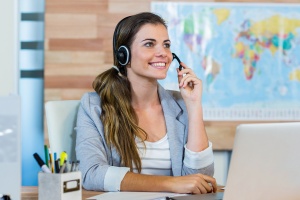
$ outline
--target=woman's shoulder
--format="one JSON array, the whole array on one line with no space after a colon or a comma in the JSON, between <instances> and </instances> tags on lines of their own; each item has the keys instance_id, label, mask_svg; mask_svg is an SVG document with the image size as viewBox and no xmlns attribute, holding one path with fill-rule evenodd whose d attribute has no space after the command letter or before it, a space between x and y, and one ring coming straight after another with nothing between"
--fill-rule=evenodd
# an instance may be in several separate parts
<instances>
[{"instance_id":1,"label":"woman's shoulder","mask_svg":"<svg viewBox=\"0 0 300 200\"><path fill-rule=\"evenodd\" d=\"M98 107L100 104L100 99L99 95L95 92L88 92L84 94L81 99L81 105L85 107L86 106L90 107L93 106L97 105Z\"/></svg>"},{"instance_id":2,"label":"woman's shoulder","mask_svg":"<svg viewBox=\"0 0 300 200\"><path fill-rule=\"evenodd\" d=\"M90 99L97 99L98 98L99 100L99 95L95 92L88 92L84 93L81 99L81 100Z\"/></svg>"}]
</instances>

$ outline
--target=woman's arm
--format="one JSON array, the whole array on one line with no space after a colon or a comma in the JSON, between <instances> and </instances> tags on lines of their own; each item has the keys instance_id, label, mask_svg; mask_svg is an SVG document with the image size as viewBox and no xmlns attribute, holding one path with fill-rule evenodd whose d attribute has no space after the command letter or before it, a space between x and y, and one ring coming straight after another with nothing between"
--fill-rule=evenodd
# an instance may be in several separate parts
<instances>
[{"instance_id":1,"label":"woman's arm","mask_svg":"<svg viewBox=\"0 0 300 200\"><path fill-rule=\"evenodd\" d=\"M202 84L201 80L197 78L194 72L183 63L180 64L185 68L181 71L178 70L178 78L180 90L181 95L185 103L187 111L188 121L188 125L187 142L185 148L185 155L183 169L183 174L190 174L199 173L208 175L213 176L214 170L213 156L212 149L212 144L208 140L203 120L202 97Z\"/></svg>"},{"instance_id":2,"label":"woman's arm","mask_svg":"<svg viewBox=\"0 0 300 200\"><path fill-rule=\"evenodd\" d=\"M188 114L188 138L186 146L188 149L194 152L199 152L205 150L209 145L208 140L203 120L202 101L202 81L196 77L195 73L183 63L180 64L185 68L180 71L178 69L178 78L180 90L182 96L186 105L187 110Z\"/></svg>"},{"instance_id":3,"label":"woman's arm","mask_svg":"<svg viewBox=\"0 0 300 200\"><path fill-rule=\"evenodd\" d=\"M128 172L123 179L121 183L121 191L138 191L159 192L163 192L186 193L191 193L195 194L202 193L217 192L217 187L216 180L209 176L201 174L193 174L185 176L179 176L175 177L171 176L161 176L147 175L139 174Z\"/></svg>"},{"instance_id":4,"label":"woman's arm","mask_svg":"<svg viewBox=\"0 0 300 200\"><path fill-rule=\"evenodd\" d=\"M80 163L79 168L82 173L83 187L88 190L107 191L119 191L121 182L126 173L130 170L126 167L120 167L120 162L116 155L112 153L113 151L106 145L103 134L103 129L100 117L99 97L94 93L88 93L82 98L77 117L76 134L76 156Z\"/></svg>"},{"instance_id":5,"label":"woman's arm","mask_svg":"<svg viewBox=\"0 0 300 200\"><path fill-rule=\"evenodd\" d=\"M189 126L188 138L186 146L189 150L196 152L198 152L202 151L207 148L208 148L209 144L208 143L208 139L204 125L203 118L203 116L201 102L194 103L196 104L192 105L188 104L187 106L188 114L188 128Z\"/></svg>"}]
</instances>

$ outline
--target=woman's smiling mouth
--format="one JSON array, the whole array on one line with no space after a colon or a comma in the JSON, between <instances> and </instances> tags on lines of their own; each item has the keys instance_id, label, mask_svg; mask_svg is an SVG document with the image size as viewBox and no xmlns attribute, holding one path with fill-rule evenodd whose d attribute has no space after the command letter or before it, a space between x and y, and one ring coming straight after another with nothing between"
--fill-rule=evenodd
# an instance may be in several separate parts
<instances>
[{"instance_id":1,"label":"woman's smiling mouth","mask_svg":"<svg viewBox=\"0 0 300 200\"><path fill-rule=\"evenodd\" d=\"M154 63L149 63L149 65L153 66L151 67L160 68L165 68L166 67L166 63L162 62L158 62Z\"/></svg>"}]
</instances>

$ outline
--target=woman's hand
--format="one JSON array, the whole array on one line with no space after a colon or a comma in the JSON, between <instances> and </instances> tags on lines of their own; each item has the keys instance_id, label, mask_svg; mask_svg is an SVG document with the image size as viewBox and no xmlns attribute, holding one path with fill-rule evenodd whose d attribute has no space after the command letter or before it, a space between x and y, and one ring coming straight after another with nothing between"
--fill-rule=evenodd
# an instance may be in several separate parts
<instances>
[{"instance_id":1,"label":"woman's hand","mask_svg":"<svg viewBox=\"0 0 300 200\"><path fill-rule=\"evenodd\" d=\"M190 103L188 102L195 103L193 102L201 103L202 95L202 82L201 80L197 78L196 74L192 71L192 69L187 67L184 63L181 62L180 64L184 67L183 68L180 72L177 68L179 86L181 93L182 96L186 103Z\"/></svg>"},{"instance_id":2,"label":"woman's hand","mask_svg":"<svg viewBox=\"0 0 300 200\"><path fill-rule=\"evenodd\" d=\"M200 174L192 174L190 175L173 177L172 185L171 187L171 191L177 193L182 193L201 194L210 193L214 192L214 194L217 190L217 184L215 178L206 175Z\"/></svg>"}]
</instances>

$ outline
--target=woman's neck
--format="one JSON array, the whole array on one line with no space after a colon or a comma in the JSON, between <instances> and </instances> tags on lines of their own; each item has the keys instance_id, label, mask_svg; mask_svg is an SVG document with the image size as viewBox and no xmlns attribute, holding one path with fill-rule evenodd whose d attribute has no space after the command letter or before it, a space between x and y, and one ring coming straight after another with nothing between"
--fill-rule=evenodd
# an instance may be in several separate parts
<instances>
[{"instance_id":1,"label":"woman's neck","mask_svg":"<svg viewBox=\"0 0 300 200\"><path fill-rule=\"evenodd\" d=\"M140 83L140 84L132 82L131 84L132 98L132 105L134 109L143 109L160 104L158 93L158 83L156 82Z\"/></svg>"}]
</instances>

